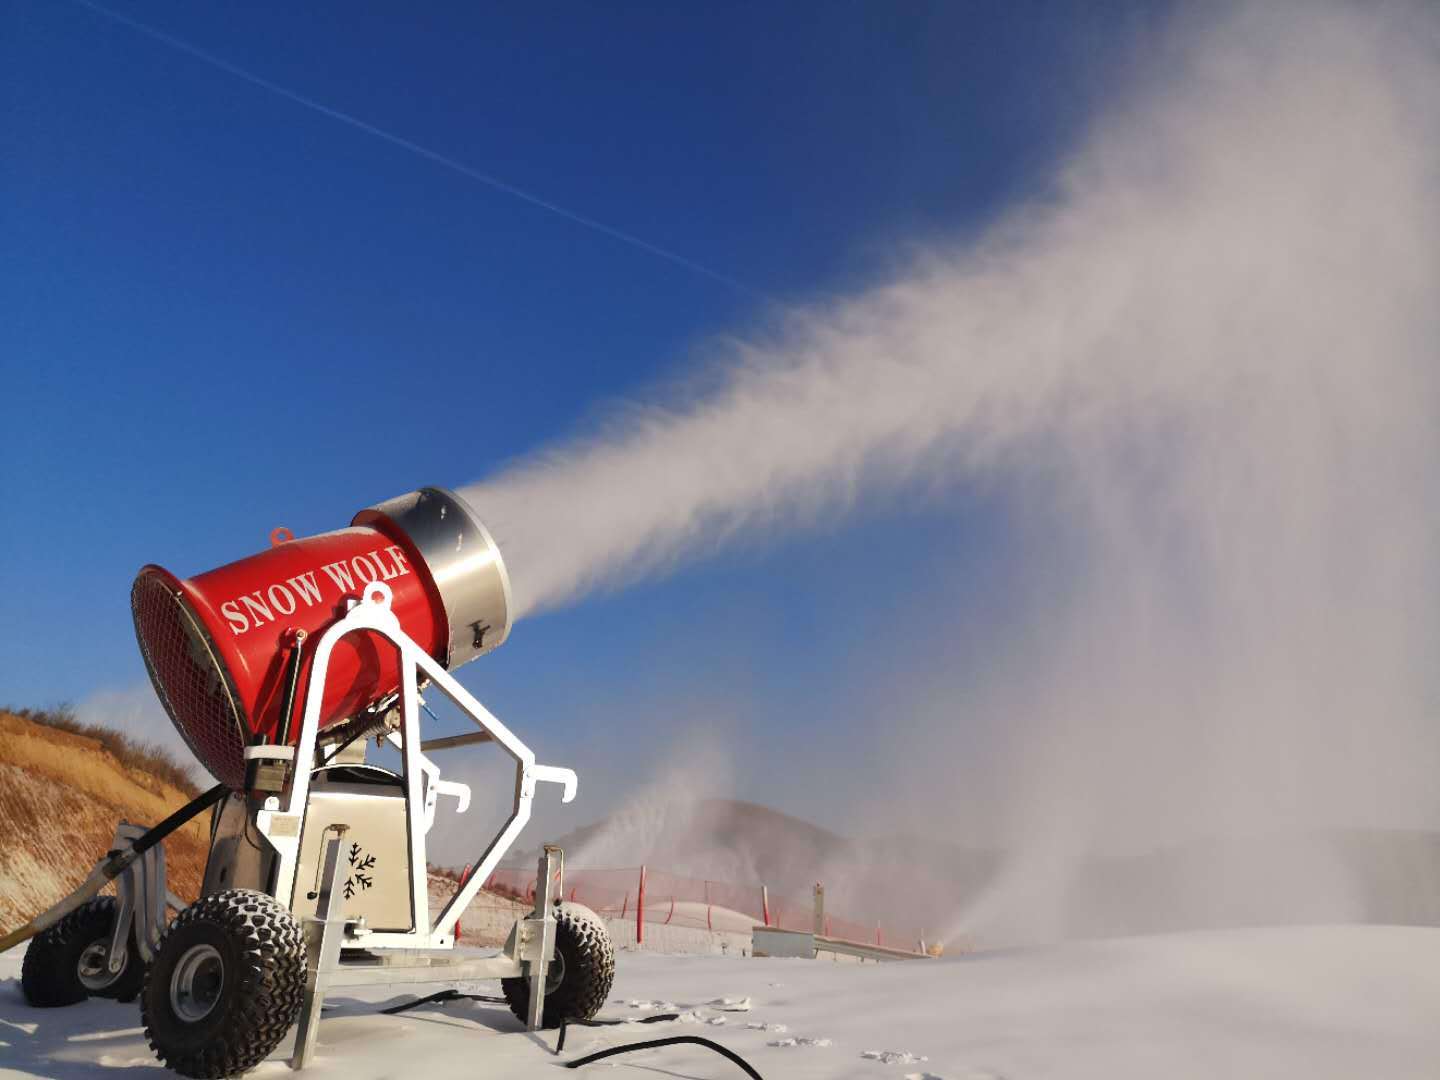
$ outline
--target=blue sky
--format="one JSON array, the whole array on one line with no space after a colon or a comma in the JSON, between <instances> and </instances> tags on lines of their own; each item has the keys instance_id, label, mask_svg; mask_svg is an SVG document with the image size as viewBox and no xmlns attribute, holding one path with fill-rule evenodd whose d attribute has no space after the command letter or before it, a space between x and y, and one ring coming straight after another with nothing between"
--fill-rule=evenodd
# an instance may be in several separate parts
<instances>
[{"instance_id":1,"label":"blue sky","mask_svg":"<svg viewBox=\"0 0 1440 1080\"><path fill-rule=\"evenodd\" d=\"M115 9L286 88L744 283L743 292L506 194L229 74L71 0L3 0L0 84L7 148L0 161L0 355L7 408L0 472L8 513L0 541L0 701L40 706L144 682L126 601L134 572L147 561L190 575L258 549L276 524L304 534L342 526L358 508L427 483L460 487L591 422L611 404L684 371L707 342L765 320L769 307L840 295L882 277L913 248L970 236L1014 200L1043 193L1052 166L1158 17L1152 9L1068 4L433 5L421 15L391 4L127 4ZM552 761L614 757L613 735L659 761L676 710L713 710L717 723L785 763L882 739L856 690L888 666L954 668L954 657L926 654L959 609L1000 603L1007 566L1004 508L991 493L964 492L918 504L892 499L873 513L687 568L665 580L521 623L502 653L464 670L464 679ZM904 626L877 642L848 616L859 604L893 605ZM747 771L737 793L782 803L775 764ZM918 611L896 599L929 591L935 602Z\"/></svg>"}]
</instances>

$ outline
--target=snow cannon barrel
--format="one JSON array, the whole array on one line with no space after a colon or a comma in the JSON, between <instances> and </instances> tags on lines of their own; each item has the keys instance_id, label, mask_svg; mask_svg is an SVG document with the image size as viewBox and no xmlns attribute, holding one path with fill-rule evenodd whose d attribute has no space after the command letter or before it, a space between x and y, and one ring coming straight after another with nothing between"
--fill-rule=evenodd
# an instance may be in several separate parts
<instances>
[{"instance_id":1,"label":"snow cannon barrel","mask_svg":"<svg viewBox=\"0 0 1440 1080\"><path fill-rule=\"evenodd\" d=\"M309 666L303 638L313 639L344 614L370 581L383 581L392 591L392 609L404 631L446 668L453 669L498 647L510 633L510 585L500 552L483 524L465 502L446 489L424 488L358 512L348 528L298 539L276 529L270 549L185 580L154 564L142 568L133 585L131 601L138 642L157 695L194 754L217 779L240 791L245 785L244 749L253 743L297 740ZM356 631L337 641L330 660L319 720L322 729L357 715L399 690L402 673L396 648L369 631ZM294 717L282 717L290 655L302 648Z\"/></svg>"}]
</instances>

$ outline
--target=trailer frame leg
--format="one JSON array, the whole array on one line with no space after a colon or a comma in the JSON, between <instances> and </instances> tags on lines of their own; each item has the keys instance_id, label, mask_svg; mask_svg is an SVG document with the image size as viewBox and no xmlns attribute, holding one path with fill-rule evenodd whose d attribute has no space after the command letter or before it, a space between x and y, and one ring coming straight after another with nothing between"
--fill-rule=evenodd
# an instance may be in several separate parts
<instances>
[{"instance_id":1,"label":"trailer frame leg","mask_svg":"<svg viewBox=\"0 0 1440 1080\"><path fill-rule=\"evenodd\" d=\"M321 1012L332 975L338 966L345 928L343 895L340 884L344 863L340 856L344 836L348 831L348 825L333 826L334 835L327 841L321 887L315 915L306 917L303 921L306 950L306 983L304 999L296 1030L296 1039L291 1061L292 1069L298 1071L305 1067L313 1055Z\"/></svg>"},{"instance_id":2,"label":"trailer frame leg","mask_svg":"<svg viewBox=\"0 0 1440 1080\"><path fill-rule=\"evenodd\" d=\"M530 917L523 921L520 934L520 957L524 964L529 987L526 1027L531 1032L542 1030L546 984L555 949L556 925L553 909L561 893L561 887L556 880L562 866L560 848L546 843L538 863L535 907Z\"/></svg>"}]
</instances>

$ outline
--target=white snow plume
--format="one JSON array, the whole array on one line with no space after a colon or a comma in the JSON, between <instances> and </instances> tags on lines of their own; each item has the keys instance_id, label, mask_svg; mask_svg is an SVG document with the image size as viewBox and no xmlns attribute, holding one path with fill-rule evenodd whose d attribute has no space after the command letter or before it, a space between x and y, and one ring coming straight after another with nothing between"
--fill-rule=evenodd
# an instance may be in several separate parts
<instances>
[{"instance_id":1,"label":"white snow plume","mask_svg":"<svg viewBox=\"0 0 1440 1080\"><path fill-rule=\"evenodd\" d=\"M670 759L658 765L651 780L630 787L624 801L596 828L589 830L567 855L575 867L627 867L654 860L660 869L681 874L710 875L722 880L744 882L757 880L749 853L724 847L722 838L686 828L705 798L732 790L734 765L728 749L715 735L698 735L670 752ZM677 844L677 837L685 837L685 843Z\"/></svg>"},{"instance_id":2,"label":"white snow plume","mask_svg":"<svg viewBox=\"0 0 1440 1080\"><path fill-rule=\"evenodd\" d=\"M597 437L559 446L465 491L502 542L523 613L566 604L594 589L648 576L722 544L759 519L790 525L851 504L859 491L922 473L937 483L962 483L1039 438L1061 440L1085 486L1162 480L1175 460L1212 474L1236 458L1258 457L1266 475L1308 466L1307 489L1348 479L1325 471L1356 437L1433 418L1415 362L1433 324L1427 300L1434 276L1434 112L1423 109L1433 85L1433 21L1402 7L1380 12L1271 4L1243 12L1156 62L1145 93L1104 119L1061 175L1053 202L1021 208L971 250L933 253L887 287L791 315L771 337L728 343L717 384L684 400L634 404ZM1179 511L1213 520L1210 505ZM1314 503L1305 489L1285 501ZM1136 453L1165 457L1148 466Z\"/></svg>"},{"instance_id":3,"label":"white snow plume","mask_svg":"<svg viewBox=\"0 0 1440 1080\"><path fill-rule=\"evenodd\" d=\"M1005 771L1005 806L983 808L1009 844L1030 845L1045 870L997 891L967 925L978 929L1041 880L1045 906L1064 905L1063 857L1197 836L1247 835L1322 825L1436 826L1440 649L1440 213L1440 34L1433 5L1265 4L1190 8L1062 169L1050 199L1017 209L972 248L932 252L887 286L791 316L768 337L735 344L716 384L685 399L635 407L600 435L555 449L465 491L497 533L525 611L544 609L672 567L765 524L771 535L853 506L859 494L901 486L1009 483L1023 495L1016 549L1029 553L1047 597L1018 597L1015 623L995 630L1013 649L997 680L960 705L942 703L908 749L934 775L928 821L968 816L962 769L976 770L975 732L985 730L994 743L983 763ZM1341 896L1328 868L1294 870L1296 894ZM1244 873L1233 879L1247 889L1291 886ZM1064 933L1063 911L1025 917ZM1200 892L1226 884L1197 873Z\"/></svg>"}]
</instances>

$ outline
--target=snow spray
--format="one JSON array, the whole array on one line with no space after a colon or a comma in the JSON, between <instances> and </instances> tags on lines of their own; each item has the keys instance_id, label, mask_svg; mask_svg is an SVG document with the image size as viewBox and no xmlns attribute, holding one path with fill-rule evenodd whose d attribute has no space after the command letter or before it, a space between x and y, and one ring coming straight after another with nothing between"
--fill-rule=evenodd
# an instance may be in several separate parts
<instances>
[{"instance_id":1,"label":"snow spray","mask_svg":"<svg viewBox=\"0 0 1440 1080\"><path fill-rule=\"evenodd\" d=\"M652 577L764 526L773 537L857 506L862 493L1027 480L1027 511L1015 525L1042 581L1060 544L1069 575L1042 612L1018 596L1012 625L994 627L1013 653L993 683L951 707L940 687L896 750L934 774L910 785L923 821L991 821L991 842L1019 854L957 925L1012 936L1056 936L1071 930L1074 860L1168 841L1322 827L1436 827L1440 609L1440 303L1440 21L1433 6L1302 4L1183 10L1058 169L1052 187L961 249L933 248L883 286L780 315L773 326L729 343L705 390L633 405L596 433L547 450L465 490L511 562L520 614L572 604L590 592ZM1170 883L1184 895L1273 891L1299 916L1362 917L1344 883L1312 860L1258 871L1245 859ZM1003 806L967 804L965 770L1003 770Z\"/></svg>"}]
</instances>

